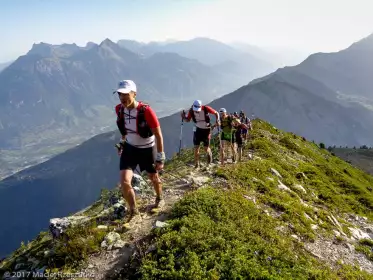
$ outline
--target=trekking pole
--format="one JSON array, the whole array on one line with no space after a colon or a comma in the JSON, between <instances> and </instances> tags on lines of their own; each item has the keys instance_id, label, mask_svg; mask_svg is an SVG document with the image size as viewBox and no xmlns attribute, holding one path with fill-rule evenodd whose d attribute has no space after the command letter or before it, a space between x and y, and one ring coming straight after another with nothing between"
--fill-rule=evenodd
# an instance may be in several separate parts
<instances>
[{"instance_id":1,"label":"trekking pole","mask_svg":"<svg viewBox=\"0 0 373 280\"><path fill-rule=\"evenodd\" d=\"M185 112L183 109L183 114L181 124L180 134L179 141L180 139L179 148L179 156L181 152L182 140L182 136L183 126L183 122L185 114Z\"/></svg>"},{"instance_id":2,"label":"trekking pole","mask_svg":"<svg viewBox=\"0 0 373 280\"><path fill-rule=\"evenodd\" d=\"M167 171L163 169L163 170L160 171L162 172L159 172L160 175L167 174L174 178L179 180L182 181L188 182L189 181L185 179L182 177L186 177L184 176L183 176L180 174L174 171L172 172L175 172L177 175L174 174L169 171Z\"/></svg>"}]
</instances>

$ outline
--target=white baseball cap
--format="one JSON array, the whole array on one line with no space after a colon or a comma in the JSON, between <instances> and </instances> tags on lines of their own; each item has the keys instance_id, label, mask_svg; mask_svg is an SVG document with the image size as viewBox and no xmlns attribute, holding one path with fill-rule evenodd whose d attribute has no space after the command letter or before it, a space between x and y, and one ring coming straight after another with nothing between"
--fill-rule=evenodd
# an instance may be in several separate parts
<instances>
[{"instance_id":1,"label":"white baseball cap","mask_svg":"<svg viewBox=\"0 0 373 280\"><path fill-rule=\"evenodd\" d=\"M220 108L219 112L222 113L226 113L227 112L225 108Z\"/></svg>"},{"instance_id":2,"label":"white baseball cap","mask_svg":"<svg viewBox=\"0 0 373 280\"><path fill-rule=\"evenodd\" d=\"M197 112L201 111L202 104L201 100L195 100L193 103L193 111L197 111Z\"/></svg>"},{"instance_id":3,"label":"white baseball cap","mask_svg":"<svg viewBox=\"0 0 373 280\"><path fill-rule=\"evenodd\" d=\"M127 94L131 92L137 92L137 88L135 83L131 80L123 80L118 83L118 89L115 91L118 93L122 93Z\"/></svg>"}]
</instances>

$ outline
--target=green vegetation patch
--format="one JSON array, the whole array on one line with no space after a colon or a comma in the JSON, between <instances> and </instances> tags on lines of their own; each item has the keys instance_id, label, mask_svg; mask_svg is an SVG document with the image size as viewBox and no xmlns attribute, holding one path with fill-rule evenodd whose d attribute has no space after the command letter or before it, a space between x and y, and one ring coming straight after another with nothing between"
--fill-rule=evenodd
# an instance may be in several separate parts
<instances>
[{"instance_id":1,"label":"green vegetation patch","mask_svg":"<svg viewBox=\"0 0 373 280\"><path fill-rule=\"evenodd\" d=\"M364 253L369 260L372 261L373 261L373 240L367 239L362 239L358 241L360 242L359 243L356 247L356 251L358 251Z\"/></svg>"},{"instance_id":2,"label":"green vegetation patch","mask_svg":"<svg viewBox=\"0 0 373 280\"><path fill-rule=\"evenodd\" d=\"M355 279L346 277L348 274L355 275L368 275L356 268L340 266L337 270L332 271L329 267L318 262L303 249L300 244L292 240L291 236L280 234L276 227L280 224L277 220L262 213L253 203L244 197L245 193L243 190L228 191L220 189L205 188L185 196L182 200L175 204L167 227L155 229L153 239L155 250L144 257L138 267L125 277L133 279Z\"/></svg>"},{"instance_id":3,"label":"green vegetation patch","mask_svg":"<svg viewBox=\"0 0 373 280\"><path fill-rule=\"evenodd\" d=\"M310 206L315 206L321 209L325 209L334 214L352 213L365 216L372 220L373 216L373 195L372 191L373 177L352 166L346 162L332 155L325 149L320 148L317 144L306 141L300 137L277 130L268 128L269 124L259 120L254 122L255 129L251 135L251 141L248 147L253 150L254 156L260 158L227 168L220 168L217 174L229 180L230 184L256 191L262 202L273 206L280 211L297 213L299 217L304 217L304 211L312 217L312 210L301 202L306 202ZM292 191L278 190L279 180ZM281 174L282 179L271 173L271 168L275 169ZM302 191L297 185L301 185L306 192ZM329 219L325 221L330 224ZM300 208L299 202L302 204Z\"/></svg>"}]
</instances>

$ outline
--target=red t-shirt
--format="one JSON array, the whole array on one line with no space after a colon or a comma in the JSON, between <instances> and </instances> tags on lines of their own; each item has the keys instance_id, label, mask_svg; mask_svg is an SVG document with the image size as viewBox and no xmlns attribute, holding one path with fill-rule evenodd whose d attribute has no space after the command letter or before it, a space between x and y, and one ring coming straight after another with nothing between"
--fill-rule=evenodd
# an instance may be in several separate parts
<instances>
[{"instance_id":1,"label":"red t-shirt","mask_svg":"<svg viewBox=\"0 0 373 280\"><path fill-rule=\"evenodd\" d=\"M144 104L140 100L136 107L130 110L126 108L123 109L124 115L124 119L126 130L127 130L126 141L127 142L132 145L139 148L145 148L154 146L155 142L154 139L154 135L148 138L142 138L137 132L137 116L139 108ZM159 127L160 125L159 121L153 109L149 105L144 114L145 119L149 127L152 129ZM121 104L118 104L115 108L117 115L121 107Z\"/></svg>"},{"instance_id":2,"label":"red t-shirt","mask_svg":"<svg viewBox=\"0 0 373 280\"><path fill-rule=\"evenodd\" d=\"M194 113L196 120L196 126L203 129L209 128L207 125L205 118L204 108L206 108L206 111L210 114L216 114L216 111L209 106L201 106L201 111L197 112L194 111ZM186 119L191 120L192 118L190 111L189 111L186 117Z\"/></svg>"}]
</instances>

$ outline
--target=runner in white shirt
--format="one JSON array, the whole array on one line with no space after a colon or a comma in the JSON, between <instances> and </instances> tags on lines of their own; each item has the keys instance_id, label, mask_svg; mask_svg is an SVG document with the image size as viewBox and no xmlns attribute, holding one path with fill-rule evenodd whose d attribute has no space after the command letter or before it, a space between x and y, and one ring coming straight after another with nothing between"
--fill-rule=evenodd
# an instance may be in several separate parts
<instances>
[{"instance_id":1,"label":"runner in white shirt","mask_svg":"<svg viewBox=\"0 0 373 280\"><path fill-rule=\"evenodd\" d=\"M200 166L199 161L199 153L200 143L203 142L205 150L207 154L208 160L207 160L209 165L212 161L212 153L210 148L211 132L214 127L215 126L211 126L209 114L214 114L216 118L216 126L220 126L219 117L219 113L215 110L209 106L203 105L202 104L201 100L195 100L186 117L184 111L183 111L181 115L185 120L186 122L190 122L191 120L195 123L195 127L194 132L193 141L195 149L195 167L197 168Z\"/></svg>"},{"instance_id":2,"label":"runner in white shirt","mask_svg":"<svg viewBox=\"0 0 373 280\"><path fill-rule=\"evenodd\" d=\"M140 171L146 170L153 185L156 193L155 208L159 208L164 205L164 201L162 197L162 187L157 171L162 169L165 159L162 134L159 122L155 113L149 105L135 100L137 92L136 84L131 80L124 80L120 82L117 91L121 103L115 107L117 118L117 126L122 135L120 155L120 172L122 191L123 196L129 205L130 211L128 222L134 217L141 218L136 205L135 194L131 184L134 171L139 164ZM154 154L157 150L156 159L154 159Z\"/></svg>"}]
</instances>

